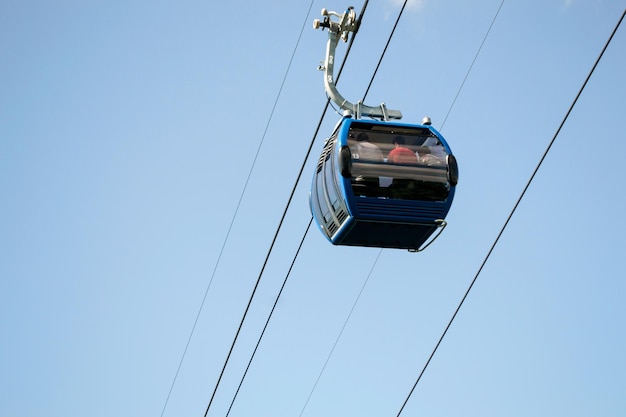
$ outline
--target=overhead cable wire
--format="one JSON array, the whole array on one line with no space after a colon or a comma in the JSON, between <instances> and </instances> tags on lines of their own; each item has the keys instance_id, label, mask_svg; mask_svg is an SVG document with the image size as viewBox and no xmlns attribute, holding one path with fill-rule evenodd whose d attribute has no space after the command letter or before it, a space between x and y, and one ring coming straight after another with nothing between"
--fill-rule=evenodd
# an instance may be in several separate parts
<instances>
[{"instance_id":1,"label":"overhead cable wire","mask_svg":"<svg viewBox=\"0 0 626 417\"><path fill-rule=\"evenodd\" d=\"M271 246L266 257L264 265L259 275L257 282L261 279L265 265L270 257L274 243L280 231L284 219L298 185L316 139L324 119L326 113L330 104L330 98L328 98L311 141L295 183L279 224ZM273 314L274 310L273 308L269 315L264 328L258 340L257 345L250 359L245 372L241 379L236 393L231 403L231 408L241 387L256 353L256 351L263 337L265 330L269 323ZM336 83L338 81L348 56L354 40L354 35L349 44L336 78ZM302 243L307 235L314 217L311 217L302 238ZM358 20L359 24L367 5L368 0L366 0L364 7ZM292 261L292 267L295 262L299 253L299 249ZM291 271L291 267L286 276L283 286L285 285ZM282 293L282 287L276 299L275 304L277 303ZM249 301L252 301L256 287ZM242 324L245 319L246 313L242 319Z\"/></svg>"},{"instance_id":2,"label":"overhead cable wire","mask_svg":"<svg viewBox=\"0 0 626 417\"><path fill-rule=\"evenodd\" d=\"M382 253L382 248L378 253L362 286L350 310L330 351L321 369L299 415L301 417L303 414L330 360L343 334L360 298L363 293L366 286L380 257Z\"/></svg>"},{"instance_id":3,"label":"overhead cable wire","mask_svg":"<svg viewBox=\"0 0 626 417\"><path fill-rule=\"evenodd\" d=\"M373 74L363 96L363 101L364 101L371 87L379 69L390 43L393 36L396 30L401 17L402 17L405 8L409 0L405 0L402 6L394 25L385 45Z\"/></svg>"},{"instance_id":4,"label":"overhead cable wire","mask_svg":"<svg viewBox=\"0 0 626 417\"><path fill-rule=\"evenodd\" d=\"M251 296L244 312L243 317L237 330L221 371L218 378L204 415L206 417L209 411L226 368L244 322L246 316L259 284L263 271L267 264L269 256L267 257L263 265L258 279L255 285ZM284 77L281 86L281 92L285 82L289 68L290 68L296 51L309 18L310 12L312 8L314 0L311 0L306 16L303 22L299 36L291 58L287 72ZM278 232L274 237L270 246L270 253L275 243ZM285 217L284 213L279 224L279 229ZM272 116L278 100L278 96L272 110ZM264 132L266 133L270 122L269 120ZM246 187L252 171L251 170L246 183ZM289 199L290 202L295 190L295 188ZM241 197L239 202L241 204ZM238 204L237 209L240 208ZM257 157L259 152L257 151Z\"/></svg>"},{"instance_id":5,"label":"overhead cable wire","mask_svg":"<svg viewBox=\"0 0 626 417\"><path fill-rule=\"evenodd\" d=\"M296 42L294 47L273 105L254 157L237 204L229 225L214 267L195 318L180 360L161 412L161 417L163 417L184 361L204 306L223 254L241 205L261 150L275 111L283 90L287 77L289 73L298 47L312 8L314 0L311 1Z\"/></svg>"},{"instance_id":6,"label":"overhead cable wire","mask_svg":"<svg viewBox=\"0 0 626 417\"><path fill-rule=\"evenodd\" d=\"M502 0L492 20L474 57L458 90L453 100L451 105L448 110L444 118L441 126L444 126L465 84L476 61L487 39L504 3L505 0Z\"/></svg>"},{"instance_id":7,"label":"overhead cable wire","mask_svg":"<svg viewBox=\"0 0 626 417\"><path fill-rule=\"evenodd\" d=\"M344 322L343 326L338 335L333 346L330 351L322 368L306 401L305 408L314 392L318 383L322 376L347 325L355 308L359 301L365 287L383 251L381 247L370 269L369 273L361 290L357 296L349 313ZM505 0L502 1L475 55L457 92L456 97L459 96L471 71L473 66L477 59L499 13ZM395 32L407 2L405 1L400 12L384 49L364 95L363 101L367 95L382 62L382 59L387 50L394 32ZM450 113L454 104L455 99L447 112ZM304 407L300 415L304 412ZM445 119L442 125L445 124Z\"/></svg>"},{"instance_id":8,"label":"overhead cable wire","mask_svg":"<svg viewBox=\"0 0 626 417\"><path fill-rule=\"evenodd\" d=\"M267 254L248 302L226 358L203 417L207 417L209 411L213 402L221 380L224 374L233 351L257 290L279 234L294 196L310 154L323 120L325 114L329 106L330 100L328 98L312 140L307 151L294 185L291 192L271 243ZM335 81L337 82L349 53L354 37L353 36ZM365 0L361 16L362 16L369 0ZM357 29L360 21L360 17L357 23ZM308 227L305 233L305 237L308 231ZM312 3L308 10L310 11Z\"/></svg>"},{"instance_id":9,"label":"overhead cable wire","mask_svg":"<svg viewBox=\"0 0 626 417\"><path fill-rule=\"evenodd\" d=\"M626 9L625 9L591 69L574 99L534 170L502 227L470 284L440 337L404 402L398 412L397 417L400 416L413 393L442 342L483 269L495 248L535 177L562 129L592 75L622 22L626 14Z\"/></svg>"},{"instance_id":10,"label":"overhead cable wire","mask_svg":"<svg viewBox=\"0 0 626 417\"><path fill-rule=\"evenodd\" d=\"M269 323L278 303L296 261L312 223L313 218L311 217L298 247L294 256L291 264L284 279L281 287L276 297L273 305L260 335L241 379L225 416L228 417L246 377L264 335L269 325Z\"/></svg>"},{"instance_id":11,"label":"overhead cable wire","mask_svg":"<svg viewBox=\"0 0 626 417\"><path fill-rule=\"evenodd\" d=\"M378 252L378 253L362 286L348 314L322 367L316 379L301 411L299 416L302 416L309 402L312 397L317 386L333 354L354 311L380 257L383 251L382 247ZM394 25L379 59L377 66L373 73L367 88L363 97L363 101L364 101L375 78L382 61L397 27L400 19L403 13L408 0L405 0ZM358 21L360 26L362 19L363 11ZM353 35L351 43L354 39Z\"/></svg>"}]
</instances>

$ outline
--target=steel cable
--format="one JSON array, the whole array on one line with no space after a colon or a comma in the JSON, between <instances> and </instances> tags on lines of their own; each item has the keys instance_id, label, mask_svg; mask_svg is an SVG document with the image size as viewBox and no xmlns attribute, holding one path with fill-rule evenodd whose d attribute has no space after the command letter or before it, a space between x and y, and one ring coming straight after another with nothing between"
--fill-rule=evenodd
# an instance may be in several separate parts
<instances>
[{"instance_id":1,"label":"steel cable","mask_svg":"<svg viewBox=\"0 0 626 417\"><path fill-rule=\"evenodd\" d=\"M253 300L270 257L290 205L309 157L330 102L330 98L327 101L312 139L291 192L271 243L269 249L246 307L230 348L205 412L204 417L207 417L220 383L228 364L231 355L233 351ZM352 45L356 31L350 42L345 56L335 81L338 81ZM367 6L369 0L365 0L361 14L357 22L357 28ZM303 235L303 241L309 229L307 226L307 232ZM243 378L239 385L241 386L243 382ZM250 361L253 361L254 353ZM259 338L257 345L261 342ZM279 294L275 302L278 301ZM295 262L296 258L292 261Z\"/></svg>"},{"instance_id":2,"label":"steel cable","mask_svg":"<svg viewBox=\"0 0 626 417\"><path fill-rule=\"evenodd\" d=\"M522 191L519 197L488 252L448 323L416 380L400 409L397 415L399 417L407 404L411 396L426 370L447 333L485 265L490 257L510 221L535 177L563 127L596 68L623 20L626 13L626 8L610 36L604 46L587 76L556 131Z\"/></svg>"}]
</instances>

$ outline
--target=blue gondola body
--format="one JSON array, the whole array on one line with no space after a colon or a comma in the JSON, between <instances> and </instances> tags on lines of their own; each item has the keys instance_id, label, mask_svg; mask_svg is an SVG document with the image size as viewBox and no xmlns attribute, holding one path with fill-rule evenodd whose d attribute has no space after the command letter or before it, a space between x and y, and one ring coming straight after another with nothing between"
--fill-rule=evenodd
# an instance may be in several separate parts
<instances>
[{"instance_id":1,"label":"blue gondola body","mask_svg":"<svg viewBox=\"0 0 626 417\"><path fill-rule=\"evenodd\" d=\"M314 174L310 197L311 210L315 221L322 232L333 245L341 245L405 249L416 251L423 249L433 234L445 224L444 220L450 209L454 196L458 175L457 163L448 144L440 133L431 126L357 119L345 116L325 144Z\"/></svg>"}]
</instances>

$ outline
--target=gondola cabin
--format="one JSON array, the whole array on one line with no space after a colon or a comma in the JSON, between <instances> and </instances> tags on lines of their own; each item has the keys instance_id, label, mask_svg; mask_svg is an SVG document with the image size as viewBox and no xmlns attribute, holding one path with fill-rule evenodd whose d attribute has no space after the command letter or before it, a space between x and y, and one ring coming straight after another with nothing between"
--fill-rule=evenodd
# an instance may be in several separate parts
<instances>
[{"instance_id":1,"label":"gondola cabin","mask_svg":"<svg viewBox=\"0 0 626 417\"><path fill-rule=\"evenodd\" d=\"M458 168L454 157L446 141L430 124L416 125L357 119L344 117L325 144L314 175L310 197L311 210L318 227L332 244L339 245L406 249L418 252L433 241L428 239L446 224L444 220L452 204L458 177Z\"/></svg>"}]
</instances>

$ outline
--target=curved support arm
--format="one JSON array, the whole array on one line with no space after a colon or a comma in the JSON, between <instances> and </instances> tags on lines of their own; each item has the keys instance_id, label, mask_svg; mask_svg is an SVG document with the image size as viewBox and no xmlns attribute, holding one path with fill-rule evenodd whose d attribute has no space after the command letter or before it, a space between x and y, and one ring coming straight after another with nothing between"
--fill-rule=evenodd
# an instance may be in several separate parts
<instances>
[{"instance_id":1,"label":"curved support arm","mask_svg":"<svg viewBox=\"0 0 626 417\"><path fill-rule=\"evenodd\" d=\"M421 247L417 249L410 249L407 251L412 252L420 252L424 250L434 242L439 236L443 231L447 225L446 221L442 219L437 219L439 220L435 220L438 230L439 229L436 235L429 240L426 244Z\"/></svg>"},{"instance_id":2,"label":"curved support arm","mask_svg":"<svg viewBox=\"0 0 626 417\"><path fill-rule=\"evenodd\" d=\"M319 69L324 71L324 81L325 89L328 95L341 109L346 110L358 119L362 116L381 118L386 121L390 119L401 119L403 114L398 110L390 110L386 108L384 102L378 107L367 106L360 101L354 104L345 99L338 91L335 84L334 75L334 59L336 48L340 38L345 42L349 33L356 31L356 19L354 10L351 6L343 15L333 12L329 12L325 9L322 9L323 21L316 19L314 22L314 28L329 28L329 38L327 43L325 63ZM333 22L329 16L335 16L340 18L340 22Z\"/></svg>"}]
</instances>

